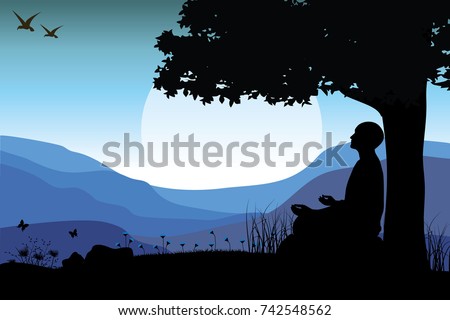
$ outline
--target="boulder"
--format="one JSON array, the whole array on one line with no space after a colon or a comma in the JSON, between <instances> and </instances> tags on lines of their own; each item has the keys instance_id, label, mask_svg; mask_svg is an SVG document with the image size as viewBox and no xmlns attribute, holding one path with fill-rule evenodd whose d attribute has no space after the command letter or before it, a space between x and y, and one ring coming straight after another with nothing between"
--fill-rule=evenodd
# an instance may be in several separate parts
<instances>
[{"instance_id":1,"label":"boulder","mask_svg":"<svg viewBox=\"0 0 450 320\"><path fill-rule=\"evenodd\" d=\"M90 251L86 254L85 261L86 266L92 268L113 269L130 265L132 263L133 255L133 250L130 248L119 248L115 249L102 245L94 245Z\"/></svg>"},{"instance_id":2,"label":"boulder","mask_svg":"<svg viewBox=\"0 0 450 320\"><path fill-rule=\"evenodd\" d=\"M63 260L62 263L63 268L68 269L75 269L80 268L84 265L85 259L77 252L73 252L69 258Z\"/></svg>"}]
</instances>

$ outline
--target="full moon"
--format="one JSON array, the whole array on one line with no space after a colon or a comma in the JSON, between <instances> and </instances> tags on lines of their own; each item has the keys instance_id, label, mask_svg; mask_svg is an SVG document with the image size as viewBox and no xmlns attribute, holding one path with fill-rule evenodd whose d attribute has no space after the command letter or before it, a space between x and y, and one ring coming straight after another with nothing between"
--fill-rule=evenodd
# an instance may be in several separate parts
<instances>
[{"instance_id":1,"label":"full moon","mask_svg":"<svg viewBox=\"0 0 450 320\"><path fill-rule=\"evenodd\" d=\"M319 155L322 138L322 120L317 100L313 97L310 105L301 106L297 105L284 107L282 103L272 106L260 99L252 100L242 99L241 103L230 108L226 101L223 105L218 100L207 106L189 96L185 97L181 94L169 99L160 91L152 88L146 101L141 124L141 143L145 150L145 164L133 160L128 168L122 168L130 176L146 181L154 186L169 188L196 190L255 185L278 181L289 177L301 171Z\"/></svg>"}]
</instances>

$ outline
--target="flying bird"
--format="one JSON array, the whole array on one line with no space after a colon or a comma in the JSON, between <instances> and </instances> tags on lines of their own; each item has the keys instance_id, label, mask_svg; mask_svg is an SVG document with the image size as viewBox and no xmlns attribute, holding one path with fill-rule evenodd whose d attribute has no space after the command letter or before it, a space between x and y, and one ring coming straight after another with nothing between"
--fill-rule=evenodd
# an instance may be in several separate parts
<instances>
[{"instance_id":1,"label":"flying bird","mask_svg":"<svg viewBox=\"0 0 450 320\"><path fill-rule=\"evenodd\" d=\"M22 218L18 226L17 227L17 228L21 228L22 232L30 225L25 223L24 224L24 220Z\"/></svg>"},{"instance_id":2,"label":"flying bird","mask_svg":"<svg viewBox=\"0 0 450 320\"><path fill-rule=\"evenodd\" d=\"M22 24L17 27L17 30L22 29L27 30L31 30L29 31L34 32L34 28L30 26L32 21L40 12L32 16L25 21L14 11L13 11L14 13L21 23Z\"/></svg>"},{"instance_id":3,"label":"flying bird","mask_svg":"<svg viewBox=\"0 0 450 320\"><path fill-rule=\"evenodd\" d=\"M77 237L78 237L77 229L72 230L74 231L69 231L69 233L72 238Z\"/></svg>"},{"instance_id":4,"label":"flying bird","mask_svg":"<svg viewBox=\"0 0 450 320\"><path fill-rule=\"evenodd\" d=\"M41 24L42 28L48 33L43 36L46 37L52 37L57 38L59 37L55 34L58 29L62 27L63 26L60 26L52 30L51 31Z\"/></svg>"}]
</instances>

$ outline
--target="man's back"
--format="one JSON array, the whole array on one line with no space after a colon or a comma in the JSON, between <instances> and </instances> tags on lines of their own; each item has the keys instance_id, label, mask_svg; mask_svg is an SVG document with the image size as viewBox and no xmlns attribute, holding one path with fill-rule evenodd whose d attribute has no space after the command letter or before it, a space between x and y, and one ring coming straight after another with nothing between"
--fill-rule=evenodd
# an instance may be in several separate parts
<instances>
[{"instance_id":1,"label":"man's back","mask_svg":"<svg viewBox=\"0 0 450 320\"><path fill-rule=\"evenodd\" d=\"M356 163L351 174L347 184L345 198L345 205L348 212L347 221L350 225L350 229L362 236L371 238L377 236L381 230L380 222L384 209L384 181L382 168L379 160L375 153L371 156L362 158Z\"/></svg>"}]
</instances>

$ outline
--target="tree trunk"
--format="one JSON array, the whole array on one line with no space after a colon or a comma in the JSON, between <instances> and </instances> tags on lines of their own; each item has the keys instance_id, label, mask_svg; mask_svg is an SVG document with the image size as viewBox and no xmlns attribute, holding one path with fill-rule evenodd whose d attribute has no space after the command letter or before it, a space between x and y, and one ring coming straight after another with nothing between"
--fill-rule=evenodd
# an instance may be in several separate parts
<instances>
[{"instance_id":1,"label":"tree trunk","mask_svg":"<svg viewBox=\"0 0 450 320\"><path fill-rule=\"evenodd\" d=\"M387 106L383 106L381 114L383 118L387 159L387 191L384 230L384 238L389 255L388 256L394 267L404 271L424 271L429 270L424 233L424 218L425 186L423 162L423 150L426 116L426 82L421 85L415 93L419 93L417 101L406 105L400 102Z\"/></svg>"}]
</instances>

